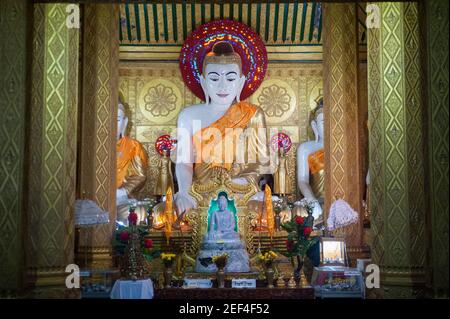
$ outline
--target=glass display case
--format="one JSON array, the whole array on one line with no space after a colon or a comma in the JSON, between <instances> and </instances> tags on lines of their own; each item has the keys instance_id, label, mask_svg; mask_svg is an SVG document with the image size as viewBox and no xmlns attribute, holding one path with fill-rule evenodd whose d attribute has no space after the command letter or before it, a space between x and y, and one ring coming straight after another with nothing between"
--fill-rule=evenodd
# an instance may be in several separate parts
<instances>
[{"instance_id":1,"label":"glass display case","mask_svg":"<svg viewBox=\"0 0 450 319\"><path fill-rule=\"evenodd\" d=\"M81 270L80 273L81 295L82 299L101 298L105 298L109 299L111 291L115 281L120 278L120 270L104 270L96 269L94 270Z\"/></svg>"},{"instance_id":2,"label":"glass display case","mask_svg":"<svg viewBox=\"0 0 450 319\"><path fill-rule=\"evenodd\" d=\"M361 271L355 268L351 268L340 266L322 266L320 267L315 267L314 270L311 283L315 291L316 298L364 298L365 296L364 280Z\"/></svg>"}]
</instances>

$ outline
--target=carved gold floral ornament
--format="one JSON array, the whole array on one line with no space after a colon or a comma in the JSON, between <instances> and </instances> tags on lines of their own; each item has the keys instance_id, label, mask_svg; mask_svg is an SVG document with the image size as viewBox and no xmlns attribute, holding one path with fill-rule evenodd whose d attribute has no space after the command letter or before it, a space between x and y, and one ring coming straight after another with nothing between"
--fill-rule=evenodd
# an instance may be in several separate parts
<instances>
[{"instance_id":1,"label":"carved gold floral ornament","mask_svg":"<svg viewBox=\"0 0 450 319\"><path fill-rule=\"evenodd\" d=\"M144 108L154 116L156 117L163 116L167 116L170 112L175 110L176 108L177 97L174 93L172 88L165 86L159 83L157 86L149 88L146 95L144 97L144 101L145 103Z\"/></svg>"},{"instance_id":2,"label":"carved gold floral ornament","mask_svg":"<svg viewBox=\"0 0 450 319\"><path fill-rule=\"evenodd\" d=\"M258 101L265 112L268 116L272 117L276 116L277 117L281 116L290 109L291 98L287 92L286 88L276 85L271 85L273 86L266 87L262 90L262 94L258 97Z\"/></svg>"}]
</instances>

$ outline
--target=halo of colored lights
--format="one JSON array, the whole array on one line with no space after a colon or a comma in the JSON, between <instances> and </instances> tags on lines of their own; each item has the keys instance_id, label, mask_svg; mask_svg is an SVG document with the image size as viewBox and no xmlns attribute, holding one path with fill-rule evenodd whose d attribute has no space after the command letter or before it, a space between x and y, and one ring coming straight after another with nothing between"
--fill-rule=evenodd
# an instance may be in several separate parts
<instances>
[{"instance_id":1,"label":"halo of colored lights","mask_svg":"<svg viewBox=\"0 0 450 319\"><path fill-rule=\"evenodd\" d=\"M284 149L284 153L287 154L291 148L292 146L292 142L290 136L285 133L279 133L271 137L271 144L272 148L276 153L279 149L283 148Z\"/></svg>"},{"instance_id":2,"label":"halo of colored lights","mask_svg":"<svg viewBox=\"0 0 450 319\"><path fill-rule=\"evenodd\" d=\"M160 155L163 156L170 156L170 152L173 151L176 143L174 139L169 135L165 134L167 135L162 135L156 140L155 144L155 148ZM166 153L164 152L167 151Z\"/></svg>"},{"instance_id":3,"label":"halo of colored lights","mask_svg":"<svg viewBox=\"0 0 450 319\"><path fill-rule=\"evenodd\" d=\"M231 43L235 51L241 56L242 62L242 71L246 79L240 98L244 100L257 90L264 78L267 68L267 52L264 43L258 34L245 24L236 21L228 20L215 20L202 25L192 32L185 41L181 50L179 62L182 75L184 81L191 91L200 99L205 100L204 94L200 84L200 78L202 71L204 57L211 51L214 44L219 41L227 41Z\"/></svg>"}]
</instances>

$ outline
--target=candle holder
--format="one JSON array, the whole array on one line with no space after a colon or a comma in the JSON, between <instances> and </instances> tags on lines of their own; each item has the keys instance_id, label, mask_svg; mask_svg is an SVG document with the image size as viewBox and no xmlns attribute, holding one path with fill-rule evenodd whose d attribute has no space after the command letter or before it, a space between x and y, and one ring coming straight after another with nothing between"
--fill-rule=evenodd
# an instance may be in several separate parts
<instances>
[{"instance_id":1,"label":"candle holder","mask_svg":"<svg viewBox=\"0 0 450 319\"><path fill-rule=\"evenodd\" d=\"M217 278L218 288L224 288L225 286L225 273L224 269L226 265L228 257L228 253L225 253L217 256L213 256L212 259L218 269L216 274Z\"/></svg>"},{"instance_id":2,"label":"candle holder","mask_svg":"<svg viewBox=\"0 0 450 319\"><path fill-rule=\"evenodd\" d=\"M176 255L172 253L161 253L161 258L164 264L164 287L167 288L171 288L171 284L173 275L173 266Z\"/></svg>"}]
</instances>

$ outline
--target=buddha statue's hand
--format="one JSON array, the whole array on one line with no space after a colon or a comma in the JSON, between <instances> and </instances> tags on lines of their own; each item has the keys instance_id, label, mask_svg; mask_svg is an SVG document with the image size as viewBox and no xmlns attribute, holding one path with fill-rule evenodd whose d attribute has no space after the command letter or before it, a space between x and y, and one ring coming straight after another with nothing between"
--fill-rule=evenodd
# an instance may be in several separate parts
<instances>
[{"instance_id":1,"label":"buddha statue's hand","mask_svg":"<svg viewBox=\"0 0 450 319\"><path fill-rule=\"evenodd\" d=\"M186 191L178 191L174 196L174 200L177 210L178 215L182 214L183 213L192 208L197 208L197 203L195 199Z\"/></svg>"},{"instance_id":2,"label":"buddha statue's hand","mask_svg":"<svg viewBox=\"0 0 450 319\"><path fill-rule=\"evenodd\" d=\"M313 211L313 216L315 220L320 219L318 218L322 215L323 211L321 206L319 202L317 200L314 204Z\"/></svg>"},{"instance_id":3,"label":"buddha statue's hand","mask_svg":"<svg viewBox=\"0 0 450 319\"><path fill-rule=\"evenodd\" d=\"M125 188L118 188L116 194L116 203L118 206L123 205L128 203L129 198Z\"/></svg>"}]
</instances>

